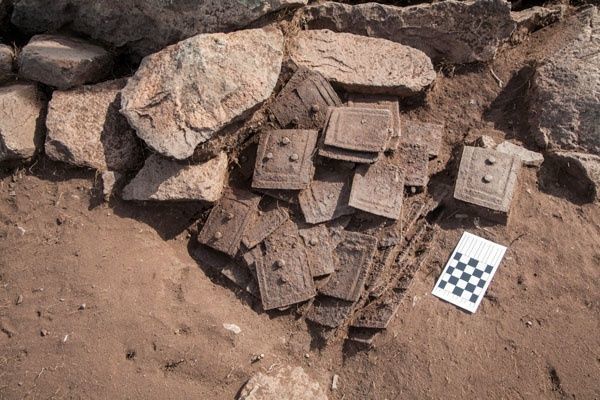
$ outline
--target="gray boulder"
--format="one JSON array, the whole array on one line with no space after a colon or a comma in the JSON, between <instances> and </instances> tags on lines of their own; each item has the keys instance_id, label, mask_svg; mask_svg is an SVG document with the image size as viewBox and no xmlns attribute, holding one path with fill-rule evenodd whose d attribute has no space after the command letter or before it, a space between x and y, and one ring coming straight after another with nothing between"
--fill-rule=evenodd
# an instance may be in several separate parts
<instances>
[{"instance_id":1,"label":"gray boulder","mask_svg":"<svg viewBox=\"0 0 600 400\"><path fill-rule=\"evenodd\" d=\"M19 74L22 78L43 83L63 90L87 83L93 83L104 79L110 72L113 64L112 55L102 48L87 42L81 39L57 35L35 35L22 50L19 56Z\"/></svg>"},{"instance_id":2,"label":"gray boulder","mask_svg":"<svg viewBox=\"0 0 600 400\"><path fill-rule=\"evenodd\" d=\"M123 189L122 196L123 200L152 201L203 201L213 203L221 198L227 177L228 159L226 153L220 153L217 157L202 164L192 165L165 158L154 154L148 157L144 166L130 183Z\"/></svg>"},{"instance_id":3,"label":"gray boulder","mask_svg":"<svg viewBox=\"0 0 600 400\"><path fill-rule=\"evenodd\" d=\"M294 367L288 366L282 368L272 375L267 375L261 372L254 375L241 390L238 400L280 400L284 399L305 400L327 400L327 396L319 384L308 376L305 372L302 367Z\"/></svg>"},{"instance_id":4,"label":"gray boulder","mask_svg":"<svg viewBox=\"0 0 600 400\"><path fill-rule=\"evenodd\" d=\"M15 5L11 21L19 27L29 33L42 33L56 30L64 26L116 47L123 47L142 56L155 52L169 45L201 33L210 33L240 29L268 13L295 6L306 4L308 0L168 0L104 0L100 1L80 0L18 0Z\"/></svg>"},{"instance_id":5,"label":"gray boulder","mask_svg":"<svg viewBox=\"0 0 600 400\"><path fill-rule=\"evenodd\" d=\"M48 129L45 146L46 154L53 159L81 167L93 168L101 171L134 169L143 163L142 150L134 131L119 111L121 99L120 93L127 81L123 79L78 88L66 91L54 91L52 99L49 104L46 125Z\"/></svg>"},{"instance_id":6,"label":"gray boulder","mask_svg":"<svg viewBox=\"0 0 600 400\"><path fill-rule=\"evenodd\" d=\"M45 103L42 98L42 94L38 90L37 85L28 83L17 83L0 88L0 123L0 162L7 162L31 159L43 142L45 107Z\"/></svg>"},{"instance_id":7,"label":"gray boulder","mask_svg":"<svg viewBox=\"0 0 600 400\"><path fill-rule=\"evenodd\" d=\"M600 155L600 29L600 17L595 7L590 7L579 14L565 21L565 29L576 33L562 44L562 48L553 54L549 55L536 70L530 95L530 124L536 139L541 146L581 151Z\"/></svg>"},{"instance_id":8,"label":"gray boulder","mask_svg":"<svg viewBox=\"0 0 600 400\"><path fill-rule=\"evenodd\" d=\"M387 40L345 33L338 33L328 30L300 31L292 40L288 48L292 60L299 66L319 72L328 80L351 92L385 94L400 96L409 96L421 92L432 84L436 76L432 63L428 56L419 50Z\"/></svg>"},{"instance_id":9,"label":"gray boulder","mask_svg":"<svg viewBox=\"0 0 600 400\"><path fill-rule=\"evenodd\" d=\"M583 197L588 201L600 201L600 156L570 151L558 151L550 154L550 157L554 163L558 165L559 169L559 180L563 181L569 188L579 195Z\"/></svg>"},{"instance_id":10,"label":"gray boulder","mask_svg":"<svg viewBox=\"0 0 600 400\"><path fill-rule=\"evenodd\" d=\"M0 81L4 81L13 77L14 65L14 56L15 58L14 49L11 47L6 45L0 44Z\"/></svg>"},{"instance_id":11,"label":"gray boulder","mask_svg":"<svg viewBox=\"0 0 600 400\"><path fill-rule=\"evenodd\" d=\"M129 81L122 93L122 112L143 140L157 152L169 157L185 159L192 155L197 145L206 141L230 123L247 117L270 96L278 80L283 56L283 34L277 29L253 29L224 34L206 34L187 39L145 58L137 72Z\"/></svg>"},{"instance_id":12,"label":"gray boulder","mask_svg":"<svg viewBox=\"0 0 600 400\"><path fill-rule=\"evenodd\" d=\"M509 39L515 28L515 23L510 16L510 3L504 0L487 0L465 1L448 0L406 7L401 7L379 4L375 2L355 5L351 5L334 2L327 2L306 7L299 11L299 20L311 29L328 29L340 32L347 32L390 40L422 50L435 62L463 63L492 60L500 44Z\"/></svg>"}]
</instances>

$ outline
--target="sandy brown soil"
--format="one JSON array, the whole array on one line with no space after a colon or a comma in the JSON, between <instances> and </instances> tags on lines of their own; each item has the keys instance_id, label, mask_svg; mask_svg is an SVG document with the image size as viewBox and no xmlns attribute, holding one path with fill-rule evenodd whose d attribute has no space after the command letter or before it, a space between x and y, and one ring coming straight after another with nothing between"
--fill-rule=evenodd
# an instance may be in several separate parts
<instances>
[{"instance_id":1,"label":"sandy brown soil","mask_svg":"<svg viewBox=\"0 0 600 400\"><path fill-rule=\"evenodd\" d=\"M263 314L254 300L200 266L189 256L189 233L203 209L194 205L136 205L117 201L100 205L94 173L77 171L41 158L33 167L4 173L0 187L0 399L124 398L137 399L231 399L254 371L267 371L284 364L300 365L328 389L333 373L340 376L340 390L330 393L331 399L456 399L460 398L553 399L600 399L600 206L585 203L558 185L551 166L526 170L522 177L523 186L509 227L487 226L472 219L459 220L450 212L440 221L430 263L417 275L398 314L387 331L378 337L370 350L335 339L323 348L304 323L289 313ZM479 130L495 128L495 137L519 138L530 145L525 124L527 73L515 75L529 60L537 58L565 32L552 28L537 33L528 43L504 51L491 67L507 86L500 88L487 66L461 68L441 74L425 105L405 105L405 113L419 119L444 122L448 130L443 156L431 165L439 173L435 180L452 182L457 145L474 137ZM472 316L431 296L430 291L448 256L464 229L509 246L509 250L478 312ZM222 323L236 323L243 330L238 336L224 329ZM250 363L253 354L266 354L262 362Z\"/></svg>"}]
</instances>

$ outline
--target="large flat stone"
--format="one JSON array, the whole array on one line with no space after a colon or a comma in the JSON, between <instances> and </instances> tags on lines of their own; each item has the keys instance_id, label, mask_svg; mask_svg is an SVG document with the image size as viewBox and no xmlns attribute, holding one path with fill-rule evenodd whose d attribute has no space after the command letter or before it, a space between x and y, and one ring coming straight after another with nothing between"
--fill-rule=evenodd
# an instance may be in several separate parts
<instances>
[{"instance_id":1,"label":"large flat stone","mask_svg":"<svg viewBox=\"0 0 600 400\"><path fill-rule=\"evenodd\" d=\"M186 159L192 155L197 145L206 141L230 123L247 116L270 96L276 84L280 72L283 53L283 34L278 30L253 29L226 34L211 34L199 35L176 44L145 58L136 74L131 78L122 93L122 112L137 131L138 136L159 153L179 159Z\"/></svg>"},{"instance_id":2,"label":"large flat stone","mask_svg":"<svg viewBox=\"0 0 600 400\"><path fill-rule=\"evenodd\" d=\"M45 104L36 84L22 83L0 87L0 128L0 162L23 160L31 158L43 141L44 120L45 114Z\"/></svg>"},{"instance_id":3,"label":"large flat stone","mask_svg":"<svg viewBox=\"0 0 600 400\"><path fill-rule=\"evenodd\" d=\"M327 396L317 381L310 378L305 372L302 367L295 367L287 366L280 369L272 375L269 375L259 372L250 379L241 390L239 395L238 400L281 400L285 399L304 400L327 400Z\"/></svg>"},{"instance_id":4,"label":"large flat stone","mask_svg":"<svg viewBox=\"0 0 600 400\"><path fill-rule=\"evenodd\" d=\"M66 89L83 84L97 82L105 78L111 71L113 60L111 54L101 47L87 42L81 39L57 35L35 35L22 50L19 56L19 75L26 79L40 82L61 89Z\"/></svg>"},{"instance_id":5,"label":"large flat stone","mask_svg":"<svg viewBox=\"0 0 600 400\"><path fill-rule=\"evenodd\" d=\"M90 86L85 86L67 91L54 91L52 99L49 104L48 116L46 122L48 130L45 147L46 153L52 159L82 167L93 168L101 171L110 170L125 170L137 168L142 162L142 150L134 131L129 126L126 119L119 113L120 103L120 93L127 80L116 80Z\"/></svg>"},{"instance_id":6,"label":"large flat stone","mask_svg":"<svg viewBox=\"0 0 600 400\"><path fill-rule=\"evenodd\" d=\"M104 0L100 1L80 0L19 0L15 5L11 21L17 26L29 33L39 33L56 30L63 26L67 26L71 29L116 47L123 47L141 56L147 55L179 41L201 33L210 33L240 29L268 13L295 6L306 4L308 0L197 0L193 1L137 0Z\"/></svg>"},{"instance_id":7,"label":"large flat stone","mask_svg":"<svg viewBox=\"0 0 600 400\"><path fill-rule=\"evenodd\" d=\"M409 96L419 93L431 85L436 76L431 61L427 55L416 49L386 40L344 33L338 33L328 30L300 31L292 40L289 47L290 57L297 65L314 70L322 74L325 78L349 91L363 93L389 94L400 96Z\"/></svg>"},{"instance_id":8,"label":"large flat stone","mask_svg":"<svg viewBox=\"0 0 600 400\"><path fill-rule=\"evenodd\" d=\"M562 48L548 57L536 71L530 96L530 124L539 144L546 147L582 151L600 155L600 78L600 32L597 28L600 24L600 17L595 7L590 7L564 22L565 29L576 33L562 44Z\"/></svg>"},{"instance_id":9,"label":"large flat stone","mask_svg":"<svg viewBox=\"0 0 600 400\"><path fill-rule=\"evenodd\" d=\"M380 4L373 2L364 4L350 5L334 2L327 2L306 7L299 12L299 18L312 29L329 29L340 32L347 32L386 39L420 49L432 58L435 62L463 63L492 60L500 44L509 39L515 27L515 22L511 19L510 4L504 0L490 0L462 1L448 0L406 7L400 7Z\"/></svg>"},{"instance_id":10,"label":"large flat stone","mask_svg":"<svg viewBox=\"0 0 600 400\"><path fill-rule=\"evenodd\" d=\"M221 198L227 175L228 157L222 152L219 156L202 164L190 165L164 158L158 155L151 155L146 161L144 166L136 176L123 190L122 197L126 200L151 201L197 201L216 202Z\"/></svg>"}]
</instances>

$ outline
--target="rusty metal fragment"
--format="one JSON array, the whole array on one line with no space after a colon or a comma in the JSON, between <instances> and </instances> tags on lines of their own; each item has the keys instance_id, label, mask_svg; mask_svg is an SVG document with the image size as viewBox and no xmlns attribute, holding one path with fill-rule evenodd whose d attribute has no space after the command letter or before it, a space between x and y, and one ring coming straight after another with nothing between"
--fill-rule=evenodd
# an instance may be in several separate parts
<instances>
[{"instance_id":1,"label":"rusty metal fragment","mask_svg":"<svg viewBox=\"0 0 600 400\"><path fill-rule=\"evenodd\" d=\"M253 215L252 219L248 225L247 225L242 237L242 242L246 248L251 249L264 240L288 219L289 215L286 209L274 205L270 209L264 210L257 210Z\"/></svg>"},{"instance_id":2,"label":"rusty metal fragment","mask_svg":"<svg viewBox=\"0 0 600 400\"><path fill-rule=\"evenodd\" d=\"M521 167L521 161L515 157L490 149L465 146L461 161L454 194L454 198L477 206L483 207L504 215L508 215L517 184L518 177Z\"/></svg>"},{"instance_id":3,"label":"rusty metal fragment","mask_svg":"<svg viewBox=\"0 0 600 400\"><path fill-rule=\"evenodd\" d=\"M438 156L441 148L444 126L439 124L427 123L415 121L404 121L403 128L403 136L402 140L407 143L414 143L422 145L426 147L430 158L434 158Z\"/></svg>"},{"instance_id":4,"label":"rusty metal fragment","mask_svg":"<svg viewBox=\"0 0 600 400\"><path fill-rule=\"evenodd\" d=\"M337 244L332 237L328 228L323 225L318 225L310 228L299 229L299 235L303 238L306 249L306 254L313 278L331 274L334 272L334 266L333 253Z\"/></svg>"},{"instance_id":5,"label":"rusty metal fragment","mask_svg":"<svg viewBox=\"0 0 600 400\"><path fill-rule=\"evenodd\" d=\"M315 300L311 308L306 315L306 319L323 326L331 328L337 328L343 324L351 314L354 308L355 302L342 300L326 296L318 296Z\"/></svg>"},{"instance_id":6,"label":"rusty metal fragment","mask_svg":"<svg viewBox=\"0 0 600 400\"><path fill-rule=\"evenodd\" d=\"M317 170L315 177L309 188L299 193L299 203L307 223L314 224L329 221L341 216L352 214L356 211L348 205L351 188L352 170L345 168L336 169L328 167L324 167Z\"/></svg>"},{"instance_id":7,"label":"rusty metal fragment","mask_svg":"<svg viewBox=\"0 0 600 400\"><path fill-rule=\"evenodd\" d=\"M260 197L248 192L240 190L232 190L227 192L219 202L212 210L207 220L198 236L199 243L204 244L216 250L218 250L234 258L238 252L240 246L242 235L260 201Z\"/></svg>"},{"instance_id":8,"label":"rusty metal fragment","mask_svg":"<svg viewBox=\"0 0 600 400\"><path fill-rule=\"evenodd\" d=\"M375 338L382 330L376 329L356 328L350 327L347 339L351 341L365 345L372 345Z\"/></svg>"},{"instance_id":9,"label":"rusty metal fragment","mask_svg":"<svg viewBox=\"0 0 600 400\"><path fill-rule=\"evenodd\" d=\"M405 173L405 186L410 187L426 187L429 179L428 172L428 164L429 158L427 148L422 145L414 143L406 143L404 142L400 144L398 151L393 155L393 163L402 167Z\"/></svg>"},{"instance_id":10,"label":"rusty metal fragment","mask_svg":"<svg viewBox=\"0 0 600 400\"><path fill-rule=\"evenodd\" d=\"M350 206L373 214L393 219L398 219L401 217L402 205L404 194L404 172L401 167L392 164L384 161L381 161L369 166L359 166L356 171L353 182L349 203Z\"/></svg>"},{"instance_id":11,"label":"rusty metal fragment","mask_svg":"<svg viewBox=\"0 0 600 400\"><path fill-rule=\"evenodd\" d=\"M370 164L375 162L380 159L380 153L362 152L347 150L325 145L324 144L319 147L318 155L324 157L336 160L353 162L357 163L361 163Z\"/></svg>"},{"instance_id":12,"label":"rusty metal fragment","mask_svg":"<svg viewBox=\"0 0 600 400\"><path fill-rule=\"evenodd\" d=\"M314 173L314 168L312 158L317 141L318 131L314 130L275 130L266 132L261 135L257 153L252 187L264 189L288 189L296 190L305 189L309 185Z\"/></svg>"},{"instance_id":13,"label":"rusty metal fragment","mask_svg":"<svg viewBox=\"0 0 600 400\"><path fill-rule=\"evenodd\" d=\"M393 131L387 147L388 150L396 150L400 144L402 133L402 126L400 117L399 104L398 98L394 96L378 95L351 94L348 100L348 105L351 107L368 108L376 108L389 110L392 116L392 129Z\"/></svg>"},{"instance_id":14,"label":"rusty metal fragment","mask_svg":"<svg viewBox=\"0 0 600 400\"><path fill-rule=\"evenodd\" d=\"M389 110L385 109L340 107L330 108L329 120L327 122L324 144L326 145L348 150L367 152L383 152L386 148L390 138L393 134L392 123L392 116Z\"/></svg>"},{"instance_id":15,"label":"rusty metal fragment","mask_svg":"<svg viewBox=\"0 0 600 400\"><path fill-rule=\"evenodd\" d=\"M289 220L265 240L265 255L255 260L255 265L262 303L265 310L281 308L313 298L316 293L312 277L301 239L298 233L296 225Z\"/></svg>"},{"instance_id":16,"label":"rusty metal fragment","mask_svg":"<svg viewBox=\"0 0 600 400\"><path fill-rule=\"evenodd\" d=\"M323 76L316 72L303 68L299 68L281 91L269 109L279 124L283 127L293 126L302 129L321 129L325 122L327 109L332 106L341 106L342 103L338 96L331 86Z\"/></svg>"},{"instance_id":17,"label":"rusty metal fragment","mask_svg":"<svg viewBox=\"0 0 600 400\"><path fill-rule=\"evenodd\" d=\"M327 284L320 291L322 294L348 301L357 301L362 293L367 275L377 248L377 240L375 237L355 232L348 232L346 231L341 233L342 240L336 248L334 255L336 262L336 266L335 270Z\"/></svg>"},{"instance_id":18,"label":"rusty metal fragment","mask_svg":"<svg viewBox=\"0 0 600 400\"><path fill-rule=\"evenodd\" d=\"M298 198L299 190L291 190L269 189L255 189L255 191L259 192L274 199L279 200L291 204L298 204Z\"/></svg>"}]
</instances>

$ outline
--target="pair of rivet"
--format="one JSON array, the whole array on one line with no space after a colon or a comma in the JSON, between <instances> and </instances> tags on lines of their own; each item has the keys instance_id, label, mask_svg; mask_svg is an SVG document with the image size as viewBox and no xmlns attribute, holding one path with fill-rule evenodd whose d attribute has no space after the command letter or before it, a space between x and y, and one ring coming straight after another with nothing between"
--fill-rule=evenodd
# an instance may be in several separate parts
<instances>
[{"instance_id":1,"label":"pair of rivet","mask_svg":"<svg viewBox=\"0 0 600 400\"><path fill-rule=\"evenodd\" d=\"M493 176L488 174L484 176L483 179L484 182L489 183L493 181Z\"/></svg>"},{"instance_id":2,"label":"pair of rivet","mask_svg":"<svg viewBox=\"0 0 600 400\"><path fill-rule=\"evenodd\" d=\"M283 145L287 145L291 143L291 141L288 137L284 137L281 141L282 146Z\"/></svg>"},{"instance_id":3,"label":"pair of rivet","mask_svg":"<svg viewBox=\"0 0 600 400\"><path fill-rule=\"evenodd\" d=\"M299 155L295 153L291 155L290 158L291 161L298 161L299 159Z\"/></svg>"}]
</instances>

